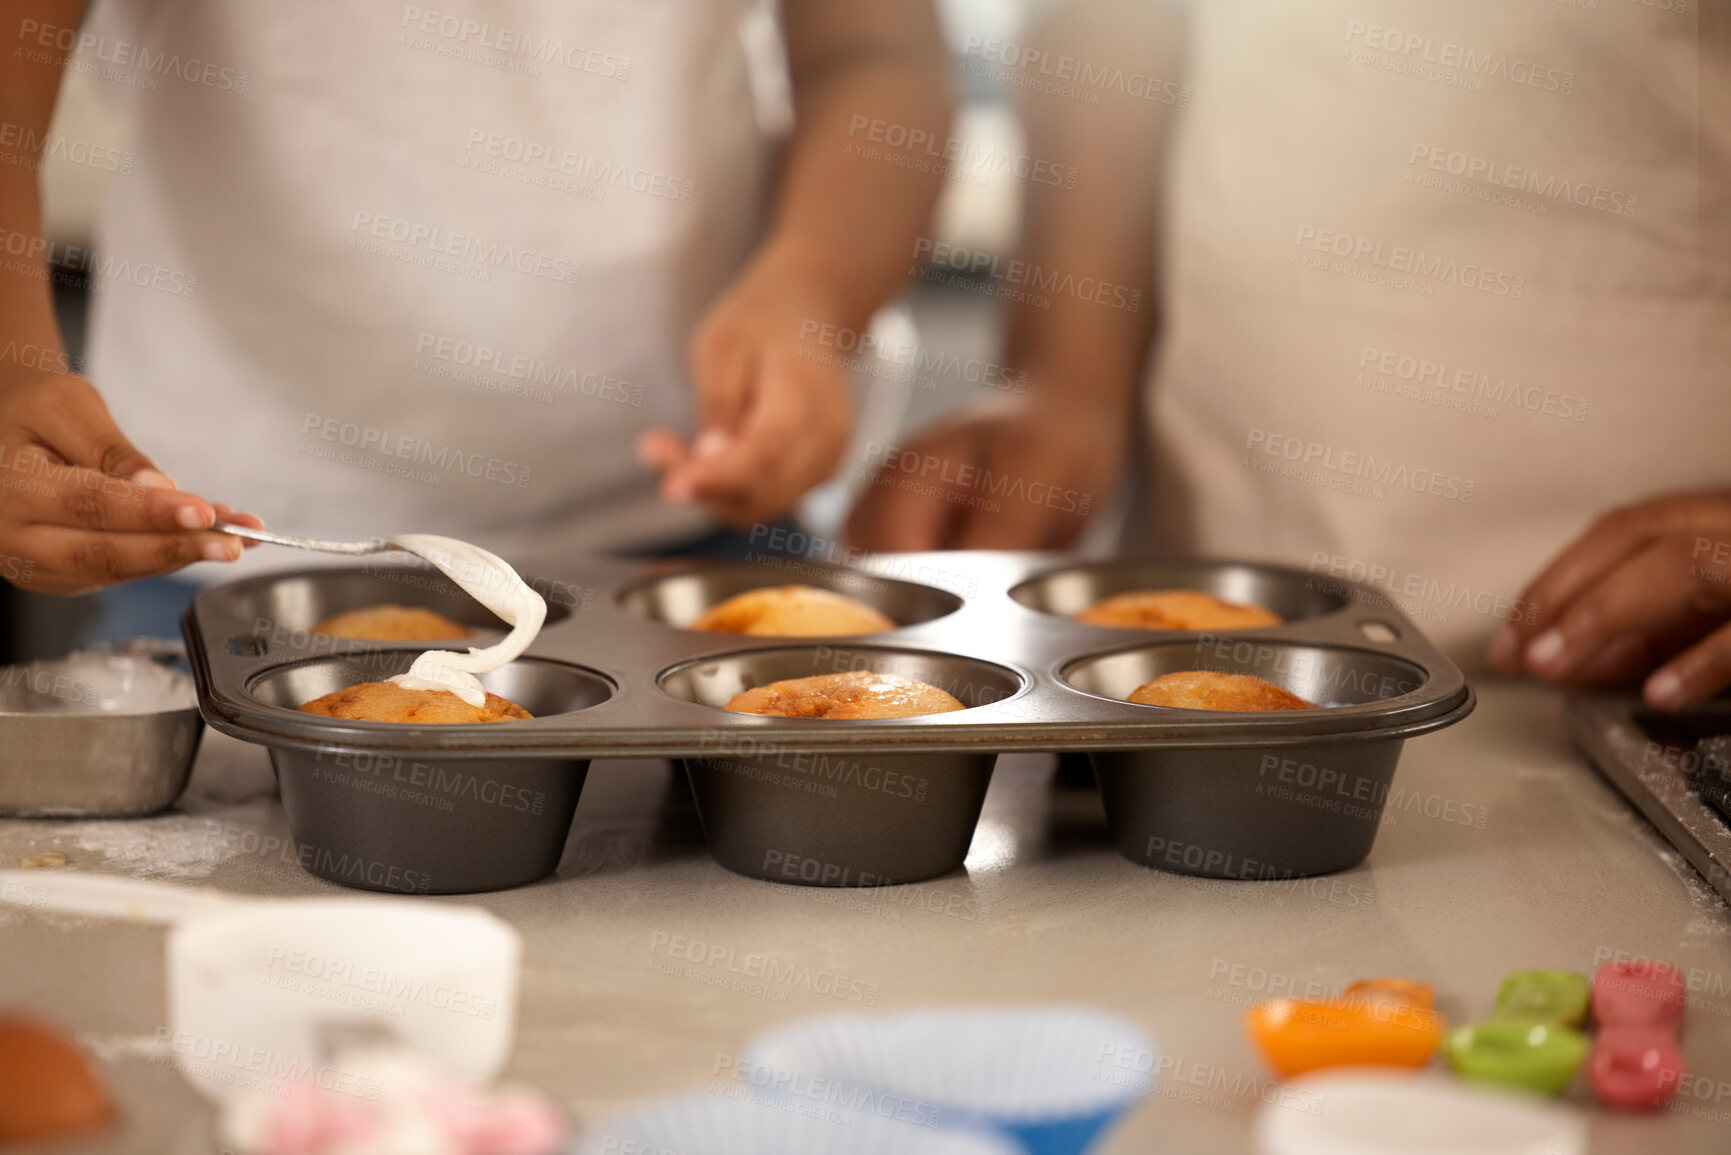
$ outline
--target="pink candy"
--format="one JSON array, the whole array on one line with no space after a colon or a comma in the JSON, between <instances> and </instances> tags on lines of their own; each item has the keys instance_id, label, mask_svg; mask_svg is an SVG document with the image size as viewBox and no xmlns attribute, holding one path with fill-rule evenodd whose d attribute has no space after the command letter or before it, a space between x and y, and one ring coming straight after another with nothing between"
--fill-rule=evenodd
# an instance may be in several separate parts
<instances>
[{"instance_id":1,"label":"pink candy","mask_svg":"<svg viewBox=\"0 0 1731 1155\"><path fill-rule=\"evenodd\" d=\"M1680 1028L1685 1007L1686 991L1677 967L1664 963L1641 962L1637 963L1613 963L1600 967L1595 976L1593 987L1593 1007L1595 1018L1601 1023L1631 1024L1643 1023L1670 1028Z\"/></svg>"},{"instance_id":2,"label":"pink candy","mask_svg":"<svg viewBox=\"0 0 1731 1155\"><path fill-rule=\"evenodd\" d=\"M513 1090L492 1093L452 1085L423 1100L429 1113L440 1118L465 1155L546 1155L562 1145L566 1134L565 1122L553 1106L535 1093Z\"/></svg>"},{"instance_id":3,"label":"pink candy","mask_svg":"<svg viewBox=\"0 0 1731 1155\"><path fill-rule=\"evenodd\" d=\"M1610 963L1597 970L1593 985L1593 1013L1598 1025L1587 1067L1589 1082L1597 1098L1608 1106L1633 1111L1658 1109L1675 1094L1686 1069L1678 1045L1687 992L1676 967L1663 963Z\"/></svg>"},{"instance_id":4,"label":"pink candy","mask_svg":"<svg viewBox=\"0 0 1731 1155\"><path fill-rule=\"evenodd\" d=\"M290 1083L283 1099L253 1100L258 1109L245 1112L246 1122L235 1136L251 1155L392 1155L433 1146L441 1155L553 1155L568 1141L567 1124L560 1109L541 1094L526 1088L493 1089L458 1080L411 1054L399 1052L356 1057L352 1068L378 1090L368 1098L301 1083Z\"/></svg>"},{"instance_id":5,"label":"pink candy","mask_svg":"<svg viewBox=\"0 0 1731 1155\"><path fill-rule=\"evenodd\" d=\"M377 1132L381 1120L377 1103L333 1094L317 1087L291 1083L288 1097L267 1119L262 1155L315 1155L340 1144L350 1144L367 1139Z\"/></svg>"}]
</instances>

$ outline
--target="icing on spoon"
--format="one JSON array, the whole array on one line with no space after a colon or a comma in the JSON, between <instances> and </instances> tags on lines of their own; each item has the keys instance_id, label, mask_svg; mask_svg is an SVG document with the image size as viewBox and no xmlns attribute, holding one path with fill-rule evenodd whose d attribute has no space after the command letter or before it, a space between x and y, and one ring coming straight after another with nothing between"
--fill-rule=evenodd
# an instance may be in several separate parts
<instances>
[{"instance_id":1,"label":"icing on spoon","mask_svg":"<svg viewBox=\"0 0 1731 1155\"><path fill-rule=\"evenodd\" d=\"M448 690L477 709L485 704L486 692L475 675L498 669L521 656L539 633L546 615L546 602L501 558L472 544L443 536L424 534L402 534L388 540L431 563L513 628L498 644L482 648L472 647L465 653L431 649L418 656L408 672L389 678L393 683L411 690Z\"/></svg>"}]
</instances>

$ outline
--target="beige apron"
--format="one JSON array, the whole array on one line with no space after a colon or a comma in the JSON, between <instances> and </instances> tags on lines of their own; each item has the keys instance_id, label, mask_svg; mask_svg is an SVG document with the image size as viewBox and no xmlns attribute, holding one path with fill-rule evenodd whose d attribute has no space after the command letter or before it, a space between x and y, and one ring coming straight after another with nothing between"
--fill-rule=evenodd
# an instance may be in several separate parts
<instances>
[{"instance_id":1,"label":"beige apron","mask_svg":"<svg viewBox=\"0 0 1731 1155\"><path fill-rule=\"evenodd\" d=\"M1630 0L1389 2L1358 0L1202 0L1194 16L1190 81L1195 94L1171 158L1172 206L1165 239L1167 334L1151 387L1159 540L1168 547L1283 561L1315 570L1316 581L1369 580L1458 656L1476 661L1500 618L1529 611L1518 596L1540 567L1603 510L1665 490L1731 484L1731 218L1723 197L1731 119L1702 112L1725 103L1731 55L1724 25L1702 34L1695 13Z\"/></svg>"}]
</instances>

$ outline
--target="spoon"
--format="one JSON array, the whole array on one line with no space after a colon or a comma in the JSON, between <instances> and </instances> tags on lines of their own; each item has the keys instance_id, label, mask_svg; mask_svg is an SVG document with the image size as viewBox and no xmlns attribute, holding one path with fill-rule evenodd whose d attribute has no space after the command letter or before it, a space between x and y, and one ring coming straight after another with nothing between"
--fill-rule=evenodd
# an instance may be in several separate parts
<instances>
[{"instance_id":1,"label":"spoon","mask_svg":"<svg viewBox=\"0 0 1731 1155\"><path fill-rule=\"evenodd\" d=\"M346 555L364 555L405 549L387 538L358 542L343 542L322 540L293 536L219 521L212 527L214 531L259 542L307 550Z\"/></svg>"}]
</instances>

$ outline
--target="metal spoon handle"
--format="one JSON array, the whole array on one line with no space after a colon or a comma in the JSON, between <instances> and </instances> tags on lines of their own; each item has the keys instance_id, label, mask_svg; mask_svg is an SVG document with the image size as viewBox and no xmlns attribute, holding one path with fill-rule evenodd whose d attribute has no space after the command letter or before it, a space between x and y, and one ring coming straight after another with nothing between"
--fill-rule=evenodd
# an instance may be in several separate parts
<instances>
[{"instance_id":1,"label":"metal spoon handle","mask_svg":"<svg viewBox=\"0 0 1731 1155\"><path fill-rule=\"evenodd\" d=\"M307 550L346 555L363 555L398 550L402 547L384 538L361 542L344 542L313 539L277 533L229 523L219 522L212 527L215 531L259 542Z\"/></svg>"}]
</instances>

